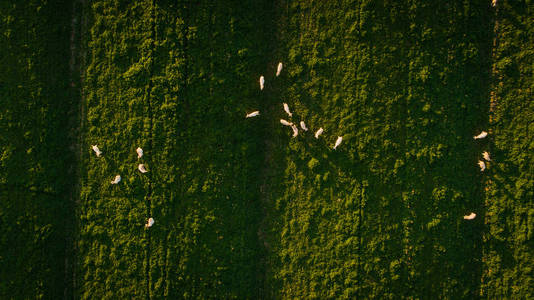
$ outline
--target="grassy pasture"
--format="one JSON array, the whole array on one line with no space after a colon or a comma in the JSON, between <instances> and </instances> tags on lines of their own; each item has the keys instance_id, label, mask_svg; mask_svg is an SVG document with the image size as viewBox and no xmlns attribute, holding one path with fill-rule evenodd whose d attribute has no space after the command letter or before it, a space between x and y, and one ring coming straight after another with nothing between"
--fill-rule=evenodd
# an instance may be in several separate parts
<instances>
[{"instance_id":1,"label":"grassy pasture","mask_svg":"<svg viewBox=\"0 0 534 300\"><path fill-rule=\"evenodd\" d=\"M484 244L484 271L482 285L482 296L489 298L532 298L534 294L534 286L532 265L534 250L533 236L534 228L534 171L532 162L534 150L534 106L532 86L534 78L533 67L534 40L532 34L534 27L532 16L534 4L527 1L504 1L497 11L496 44L494 50L494 72L492 80L492 99L495 105L490 114L490 138L487 142L492 154L489 173L485 181L486 190L485 197L486 210Z\"/></svg>"},{"instance_id":2,"label":"grassy pasture","mask_svg":"<svg viewBox=\"0 0 534 300\"><path fill-rule=\"evenodd\" d=\"M326 131L318 141L308 136L284 142L274 148L277 162L283 162L277 176L283 176L271 193L271 277L275 286L273 295L281 298L376 297L380 298L409 297L476 297L481 274L483 215L482 175L476 165L481 148L471 137L487 126L489 99L488 83L490 74L491 10L486 3L416 3L407 6L388 1L343 1L339 3L290 1L282 3L280 13L280 56L287 57L287 73L279 88L281 96L314 130L322 126ZM463 221L462 215L477 211L482 217L472 222ZM344 135L344 141L335 152L331 148L338 135Z\"/></svg>"},{"instance_id":3,"label":"grassy pasture","mask_svg":"<svg viewBox=\"0 0 534 300\"><path fill-rule=\"evenodd\" d=\"M5 298L239 298L316 298L531 298L534 290L532 279L533 180L532 21L533 4L529 1L500 1L496 9L487 1L459 1L446 3L351 0L329 1L246 1L97 0L72 3L57 1L36 1L0 3L0 60L4 68L0 75L0 223L4 229L0 235L0 297ZM293 138L291 129L280 124L281 118L297 123L304 120L310 130ZM77 90L77 66L68 65L72 50L80 60L81 89ZM492 158L483 174L475 163L489 150ZM72 33L81 32L81 48L73 47ZM482 129L489 132L488 139L472 140ZM98 158L90 148L96 143L104 153ZM264 74L267 86L261 92L257 80ZM331 149L338 135L344 138L338 150ZM245 119L246 112L261 110L258 117ZM148 217L156 219L152 229L143 227ZM285 63L280 77L275 76L278 61ZM288 117L281 103L287 102L294 116ZM119 173L123 180L115 186L109 182ZM318 140L312 136L320 126L325 131ZM478 214L471 222L461 218L471 212ZM142 162L149 171L142 175L136 168ZM139 160L134 149L142 147L145 155Z\"/></svg>"},{"instance_id":4,"label":"grassy pasture","mask_svg":"<svg viewBox=\"0 0 534 300\"><path fill-rule=\"evenodd\" d=\"M263 136L262 119L244 120L248 110L261 108L262 97L256 82L264 68L267 50L261 45L266 35L257 25L263 15L246 14L251 11L259 12L256 1L236 2L232 4L157 2L147 1L125 6L119 2L97 1L86 8L89 20L87 47L88 51L84 90L87 101L87 120L84 138L84 154L80 246L80 293L85 297L113 295L144 297L256 297L260 294L261 268L257 229L260 216L258 196L258 171L263 160L263 152L258 142ZM139 145L146 153L140 161L146 164L149 172L143 175L138 172L135 150ZM101 145L105 155L98 159L89 149L92 144ZM157 222L153 229L145 230L142 225L150 215ZM115 173L122 175L123 181L115 187L109 184Z\"/></svg>"}]
</instances>

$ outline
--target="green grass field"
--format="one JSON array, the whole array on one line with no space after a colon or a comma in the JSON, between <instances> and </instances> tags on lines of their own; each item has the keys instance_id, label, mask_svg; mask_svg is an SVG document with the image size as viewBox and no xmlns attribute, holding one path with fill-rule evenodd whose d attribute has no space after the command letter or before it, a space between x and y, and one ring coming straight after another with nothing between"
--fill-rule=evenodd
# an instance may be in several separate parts
<instances>
[{"instance_id":1,"label":"green grass field","mask_svg":"<svg viewBox=\"0 0 534 300\"><path fill-rule=\"evenodd\" d=\"M534 259L534 169L533 162L534 156L534 93L532 89L534 70L532 61L534 52L534 20L532 16L534 9L532 3L510 2L498 10L497 19L497 43L495 48L494 75L492 88L496 105L490 114L490 131L493 135L488 143L494 158L490 165L491 169L485 181L488 190L484 198L486 212L484 234L484 249L482 295L488 298L534 298L534 271L531 266Z\"/></svg>"},{"instance_id":2,"label":"green grass field","mask_svg":"<svg viewBox=\"0 0 534 300\"><path fill-rule=\"evenodd\" d=\"M478 295L481 268L483 217L473 222L465 222L461 216L483 208L482 177L475 164L482 145L473 142L472 136L487 125L488 89L490 62L490 11L486 3L478 5L466 3L403 6L389 2L377 4L355 3L329 4L302 1L286 3L280 26L285 47L280 54L288 60L287 76L280 88L280 93L313 128L325 127L324 139L303 138L275 145L279 160L286 160L279 175L283 178L273 193L273 226L272 276L279 287L274 294L286 298L360 298L367 297L390 298L424 295L434 298L470 298ZM344 143L336 152L330 149L337 135L344 135ZM333 23L338 25L327 29L322 26Z\"/></svg>"},{"instance_id":3,"label":"green grass field","mask_svg":"<svg viewBox=\"0 0 534 300\"><path fill-rule=\"evenodd\" d=\"M354 0L136 1L101 0L68 2L35 0L0 4L0 60L5 71L0 74L0 222L4 229L0 235L0 298L167 299L193 298L238 299L366 299L464 299L527 299L534 296L534 218L533 121L534 5L529 1L501 1L493 8L490 1L412 2ZM282 118L295 123L305 121L309 129L293 137L291 128L279 124ZM484 150L492 156L484 173L476 166ZM484 129L490 133L484 140L472 139ZM90 145L98 145L104 154L97 158ZM344 140L335 151L331 148L339 135ZM278 61L285 64L280 76L275 76ZM245 114L258 109L261 115L245 119ZM289 104L293 117L283 111L282 102ZM144 228L147 218L154 217L154 227ZM258 79L265 75L265 89L260 91ZM142 147L145 155L138 160L135 148ZM321 126L325 131L317 140L313 135ZM478 214L472 221L462 219L471 212ZM116 174L122 177L120 184L110 184ZM143 163L149 172L142 174L136 168Z\"/></svg>"}]
</instances>

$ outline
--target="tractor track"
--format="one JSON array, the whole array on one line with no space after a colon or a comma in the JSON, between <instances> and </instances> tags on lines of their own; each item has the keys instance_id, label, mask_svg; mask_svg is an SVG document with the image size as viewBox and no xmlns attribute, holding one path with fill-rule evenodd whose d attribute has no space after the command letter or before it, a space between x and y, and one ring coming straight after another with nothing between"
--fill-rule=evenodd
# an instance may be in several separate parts
<instances>
[{"instance_id":1,"label":"tractor track","mask_svg":"<svg viewBox=\"0 0 534 300\"><path fill-rule=\"evenodd\" d=\"M494 133L492 126L495 124L495 112L498 104L497 97L497 90L502 84L501 77L498 72L496 61L497 61L497 55L499 28L498 14L499 12L499 5L497 5L497 1L495 1L493 16L494 20L493 31L493 39L491 49L491 65L492 63L490 78L489 124L488 131L491 135ZM488 226L491 226L487 214L484 214L484 224L486 233L483 238L482 261L483 264L487 264L486 257L488 255L487 242L490 238L488 234ZM489 199L486 195L490 189L492 184L492 180L486 177L482 184L483 186L482 196L484 197L484 207L486 210L492 205L488 201ZM484 291L482 289L485 283L485 277L491 274L491 269L487 270L483 269L483 273L480 280L481 286L479 293L480 297L484 295Z\"/></svg>"},{"instance_id":2,"label":"tractor track","mask_svg":"<svg viewBox=\"0 0 534 300\"><path fill-rule=\"evenodd\" d=\"M154 153L154 149L153 144L154 144L153 133L153 120L152 93L153 82L154 62L155 57L154 53L155 49L156 29L156 15L155 0L151 0L151 43L149 53L149 57L151 57L149 69L149 75L148 88L146 94L146 103L148 107L149 127L148 135L149 145L149 153ZM151 230L146 230L146 237L147 241L146 246L146 263L145 267L146 285L146 299L151 299L150 288L150 274L151 252ZM146 219L151 218L152 204L153 180L153 172L151 171L148 177L148 192L146 196ZM149 163L154 161L152 159L148 159Z\"/></svg>"}]
</instances>

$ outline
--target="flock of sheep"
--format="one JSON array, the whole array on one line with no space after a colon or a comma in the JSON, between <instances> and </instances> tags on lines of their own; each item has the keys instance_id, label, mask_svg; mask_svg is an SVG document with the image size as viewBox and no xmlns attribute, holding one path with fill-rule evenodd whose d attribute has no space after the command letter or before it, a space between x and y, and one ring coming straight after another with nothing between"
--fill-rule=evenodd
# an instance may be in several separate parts
<instances>
[{"instance_id":1,"label":"flock of sheep","mask_svg":"<svg viewBox=\"0 0 534 300\"><path fill-rule=\"evenodd\" d=\"M280 123L285 126L291 127L293 131L293 137L296 137L298 134L298 127L294 124L284 119L280 119ZM290 118L292 117L292 114L287 103L283 103L283 108ZM475 140L484 138L489 134L483 130L479 135L473 137ZM253 112L246 114L246 118L254 117L260 115L260 111L253 111ZM260 90L263 90L265 84L265 80L264 76L260 76L259 82L260 86ZM336 141L333 147L334 150L340 145L343 139L342 136L339 136ZM482 172L487 168L483 160L479 160L478 164ZM476 216L475 212L463 217L467 220L473 220ZM279 76L284 65L280 62L277 68L276 76ZM323 128L319 128L314 135L317 140L323 132ZM489 154L486 150L482 154L484 159L487 161L491 161ZM300 121L300 126L303 131L309 131L304 121Z\"/></svg>"},{"instance_id":2,"label":"flock of sheep","mask_svg":"<svg viewBox=\"0 0 534 300\"><path fill-rule=\"evenodd\" d=\"M98 158L102 155L102 152L97 145L92 145L92 149L95 153ZM146 229L150 227L154 224L154 220L151 216L147 221L145 225ZM143 174L148 172L145 167L143 163L138 165L138 170ZM136 150L136 152L139 160L143 155L144 153L142 149L143 148L138 147ZM120 175L116 175L114 179L111 182L111 184L118 184L121 180L122 179Z\"/></svg>"},{"instance_id":3,"label":"flock of sheep","mask_svg":"<svg viewBox=\"0 0 534 300\"><path fill-rule=\"evenodd\" d=\"M280 119L280 123L291 128L293 132L293 137L297 136L299 131L297 126L293 123L284 119ZM145 228L149 228L153 226L155 220L151 217L145 222ZM92 150L95 152L97 157L101 156L102 152L97 145L92 145ZM291 119L292 114L287 103L283 103L283 109ZM340 145L343 139L342 136L339 135L333 147L334 151ZM245 115L247 119L253 117L260 115L260 111L254 111ZM484 138L489 134L483 130L479 135L473 137L475 140ZM264 76L260 76L259 82L260 84L260 90L264 90L265 80ZM148 172L143 164L138 164L138 170L143 174ZM473 220L476 216L475 212L462 217L467 220ZM317 140L324 131L322 127L316 131L314 135ZM483 160L479 160L478 163L481 171L485 171L486 166ZM485 161L491 161L488 151L484 151L482 154ZM121 180L121 175L116 175L111 184L118 184ZM280 62L277 68L276 76L279 76L284 65ZM299 125L302 130L309 131L304 121L300 121ZM139 146L136 150L139 160L143 155L143 151Z\"/></svg>"},{"instance_id":4,"label":"flock of sheep","mask_svg":"<svg viewBox=\"0 0 534 300\"><path fill-rule=\"evenodd\" d=\"M291 127L293 131L293 137L296 137L298 134L298 127L291 122L281 119L280 121L283 125ZM97 145L92 145L92 149L95 153L97 157L101 157L102 152ZM155 221L151 216L145 223L145 228L149 228L152 227ZM336 141L332 149L336 149L340 145L343 137L339 136ZM143 174L148 172L143 164L138 164L138 170ZM283 103L283 107L286 113L292 118L292 113L290 112L289 107L286 103ZM111 184L118 184L122 179L120 175L116 175L114 179L111 182ZM260 115L259 111L255 111L246 115L246 118L254 117ZM143 156L143 152L142 148L138 147L136 151L139 160ZM317 140L323 132L323 128L319 128L314 135ZM260 76L260 89L263 90L265 82L264 76ZM309 131L304 121L300 121L300 126L303 131ZM278 66L276 76L279 76L282 70L283 66L281 61Z\"/></svg>"},{"instance_id":5,"label":"flock of sheep","mask_svg":"<svg viewBox=\"0 0 534 300\"><path fill-rule=\"evenodd\" d=\"M284 119L280 119L280 123L285 126L287 126L291 128L293 132L293 137L297 136L299 132L297 125L291 122ZM291 118L293 114L291 112L287 103L283 103L283 108L287 115ZM246 114L245 118L249 118L254 117L260 115L260 111L254 111ZM333 147L334 151L340 145L343 139L342 135L338 137ZM260 90L264 90L265 80L264 76L260 76L259 82L260 86ZM279 62L277 69L276 76L279 76L282 70L283 66L282 62ZM315 132L315 137L317 140L324 131L322 127ZM299 125L302 130L309 131L304 121L300 121Z\"/></svg>"},{"instance_id":6,"label":"flock of sheep","mask_svg":"<svg viewBox=\"0 0 534 300\"><path fill-rule=\"evenodd\" d=\"M480 139L486 138L488 134L486 131L482 131L481 133L476 136L473 137L475 140ZM478 166L480 167L481 172L483 172L486 168L485 162L483 160L479 160L478 162ZM483 158L487 161L491 161L491 159L489 153L486 151L485 150L482 154ZM471 215L464 216L464 219L469 220L471 220L475 218L477 214L473 213L469 214Z\"/></svg>"}]
</instances>

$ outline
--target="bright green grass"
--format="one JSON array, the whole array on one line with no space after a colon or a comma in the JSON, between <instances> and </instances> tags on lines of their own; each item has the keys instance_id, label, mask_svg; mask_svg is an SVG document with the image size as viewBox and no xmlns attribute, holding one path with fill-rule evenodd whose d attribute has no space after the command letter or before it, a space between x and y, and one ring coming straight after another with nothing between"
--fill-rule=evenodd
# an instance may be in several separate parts
<instances>
[{"instance_id":1,"label":"bright green grass","mask_svg":"<svg viewBox=\"0 0 534 300\"><path fill-rule=\"evenodd\" d=\"M146 276L148 235L144 227L148 212L146 196L150 187L151 176L142 176L137 169L138 160L135 150L138 146L145 147L151 129L147 103L150 77L151 28L150 1L138 1L131 5L110 1L95 1L85 6L84 12L87 22L84 45L87 51L84 71L83 92L85 110L82 147L82 169L79 224L77 286L79 295L83 298L145 298L147 294ZM91 145L98 145L103 153L99 159L91 149ZM109 184L118 173L123 180L117 185ZM151 150L146 148L148 158ZM148 164L149 171L152 166Z\"/></svg>"},{"instance_id":2,"label":"bright green grass","mask_svg":"<svg viewBox=\"0 0 534 300\"><path fill-rule=\"evenodd\" d=\"M188 297L255 297L259 296L262 277L257 228L261 218L258 197L258 180L263 154L261 147L263 119L259 118L248 120L243 119L247 111L261 108L260 101L269 99L260 94L256 80L264 69L267 51L263 44L266 35L257 25L261 18L255 1L200 5L145 1L126 6L107 1L98 1L87 7L89 22L87 42L88 56L84 87L87 104L87 121L84 130L84 174L82 192L80 246L80 292L83 297L119 296ZM98 159L90 149L91 144L98 144L105 153ZM143 224L150 215L157 223L149 230L145 230ZM139 162L145 163L149 172L143 176L136 170ZM121 174L123 181L115 187L109 183L116 174ZM144 149L145 155L140 161L136 159L135 150L138 146Z\"/></svg>"}]
</instances>

